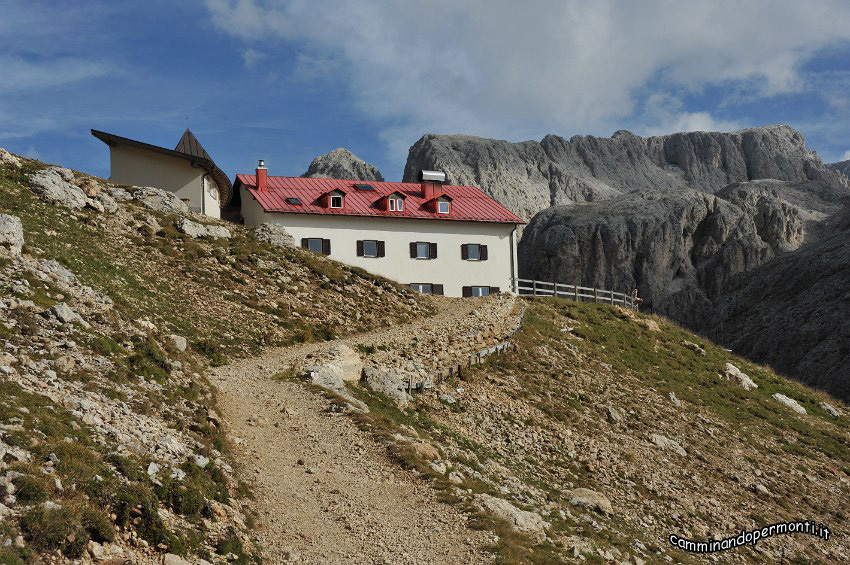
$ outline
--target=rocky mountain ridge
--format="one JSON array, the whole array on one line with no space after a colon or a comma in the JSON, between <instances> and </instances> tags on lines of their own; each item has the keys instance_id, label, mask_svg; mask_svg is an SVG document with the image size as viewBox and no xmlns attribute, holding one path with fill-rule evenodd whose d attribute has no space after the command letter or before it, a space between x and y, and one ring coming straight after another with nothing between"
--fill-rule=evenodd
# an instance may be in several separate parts
<instances>
[{"instance_id":1,"label":"rocky mountain ridge","mask_svg":"<svg viewBox=\"0 0 850 565\"><path fill-rule=\"evenodd\" d=\"M550 206L608 199L634 190L658 190L687 188L713 193L732 183L764 179L773 179L795 183L813 181L848 190L847 178L823 165L819 157L805 146L803 135L788 126L776 125L728 133L710 132L688 132L643 138L626 131L618 131L610 138L577 135L568 140L556 135L548 135L541 140L515 143L463 135L424 135L410 149L404 173L404 181L415 179L419 169L445 170L451 183L476 185L525 219Z\"/></svg>"},{"instance_id":2,"label":"rocky mountain ridge","mask_svg":"<svg viewBox=\"0 0 850 565\"><path fill-rule=\"evenodd\" d=\"M839 162L833 163L826 165L829 169L842 173L850 178L850 159Z\"/></svg>"}]
</instances>

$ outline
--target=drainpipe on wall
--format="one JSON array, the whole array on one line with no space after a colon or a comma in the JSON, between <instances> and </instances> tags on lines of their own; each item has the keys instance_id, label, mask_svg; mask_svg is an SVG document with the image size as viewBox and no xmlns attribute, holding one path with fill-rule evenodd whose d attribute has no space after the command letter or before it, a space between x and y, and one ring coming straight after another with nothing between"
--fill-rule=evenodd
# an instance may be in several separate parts
<instances>
[{"instance_id":1,"label":"drainpipe on wall","mask_svg":"<svg viewBox=\"0 0 850 565\"><path fill-rule=\"evenodd\" d=\"M201 176L201 214L206 215L205 205L206 195L206 186L205 179L210 175L206 174Z\"/></svg>"},{"instance_id":2,"label":"drainpipe on wall","mask_svg":"<svg viewBox=\"0 0 850 565\"><path fill-rule=\"evenodd\" d=\"M511 233L510 238L510 242L511 250L510 255L511 263L510 261L511 273L511 284L512 290L515 294L517 293L518 283L517 279L518 275L517 270L517 263L515 255L516 254L515 233L516 235L516 224Z\"/></svg>"}]
</instances>

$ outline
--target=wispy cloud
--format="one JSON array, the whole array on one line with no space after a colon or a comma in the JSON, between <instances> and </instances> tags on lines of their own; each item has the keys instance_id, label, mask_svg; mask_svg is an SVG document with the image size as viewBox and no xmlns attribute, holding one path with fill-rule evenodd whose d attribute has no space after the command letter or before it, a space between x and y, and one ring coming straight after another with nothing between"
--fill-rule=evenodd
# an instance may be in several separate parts
<instances>
[{"instance_id":1,"label":"wispy cloud","mask_svg":"<svg viewBox=\"0 0 850 565\"><path fill-rule=\"evenodd\" d=\"M7 93L49 88L76 83L87 80L102 77L115 72L108 64L100 61L75 58L35 59L28 59L18 56L0 54L0 68L2 68L3 79L0 83L0 94Z\"/></svg>"},{"instance_id":2,"label":"wispy cloud","mask_svg":"<svg viewBox=\"0 0 850 565\"><path fill-rule=\"evenodd\" d=\"M241 55L244 64L246 68L250 69L254 69L256 65L265 55L261 52L253 48L248 48L243 50Z\"/></svg>"}]
</instances>

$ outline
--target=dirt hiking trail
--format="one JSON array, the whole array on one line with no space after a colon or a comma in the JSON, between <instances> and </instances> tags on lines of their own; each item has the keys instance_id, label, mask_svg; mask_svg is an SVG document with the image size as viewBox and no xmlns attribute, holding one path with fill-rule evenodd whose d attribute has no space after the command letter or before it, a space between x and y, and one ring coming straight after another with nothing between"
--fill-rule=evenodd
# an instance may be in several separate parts
<instances>
[{"instance_id":1,"label":"dirt hiking trail","mask_svg":"<svg viewBox=\"0 0 850 565\"><path fill-rule=\"evenodd\" d=\"M486 563L494 560L482 547L493 540L491 534L467 528L467 516L457 508L437 501L437 493L413 473L405 471L389 459L386 448L360 429L344 414L330 409L331 402L296 381L275 380L275 376L310 354L339 341L353 347L359 344L393 344L410 341L412 336L431 335L450 341L458 330L470 334L462 319L502 316L513 307L487 308L488 301L443 299L438 302L439 311L434 317L330 342L315 343L272 350L262 355L215 369L210 378L219 391L219 403L227 427L236 445L236 455L244 479L253 486L259 515L258 536L270 563Z\"/></svg>"}]
</instances>

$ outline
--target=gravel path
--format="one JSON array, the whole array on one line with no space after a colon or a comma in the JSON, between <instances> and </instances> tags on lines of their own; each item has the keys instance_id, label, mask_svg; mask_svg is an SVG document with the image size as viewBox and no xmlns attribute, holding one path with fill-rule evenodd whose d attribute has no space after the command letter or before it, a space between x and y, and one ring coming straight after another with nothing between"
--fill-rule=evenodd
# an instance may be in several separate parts
<instances>
[{"instance_id":1,"label":"gravel path","mask_svg":"<svg viewBox=\"0 0 850 565\"><path fill-rule=\"evenodd\" d=\"M271 562L334 563L491 563L493 557L481 548L493 539L489 533L468 529L466 515L455 508L437 501L435 492L424 481L390 461L384 447L359 430L349 418L329 409L330 403L297 382L273 380L273 376L310 353L328 346L328 342L274 350L263 355L216 369L210 378L219 390L219 403L231 436L236 444L243 477L254 487L260 519L259 537ZM453 328L463 328L462 318L479 317L484 301L441 299L439 313L433 318L339 340L353 346L359 343L391 343L407 340L412 333L451 336Z\"/></svg>"}]
</instances>

